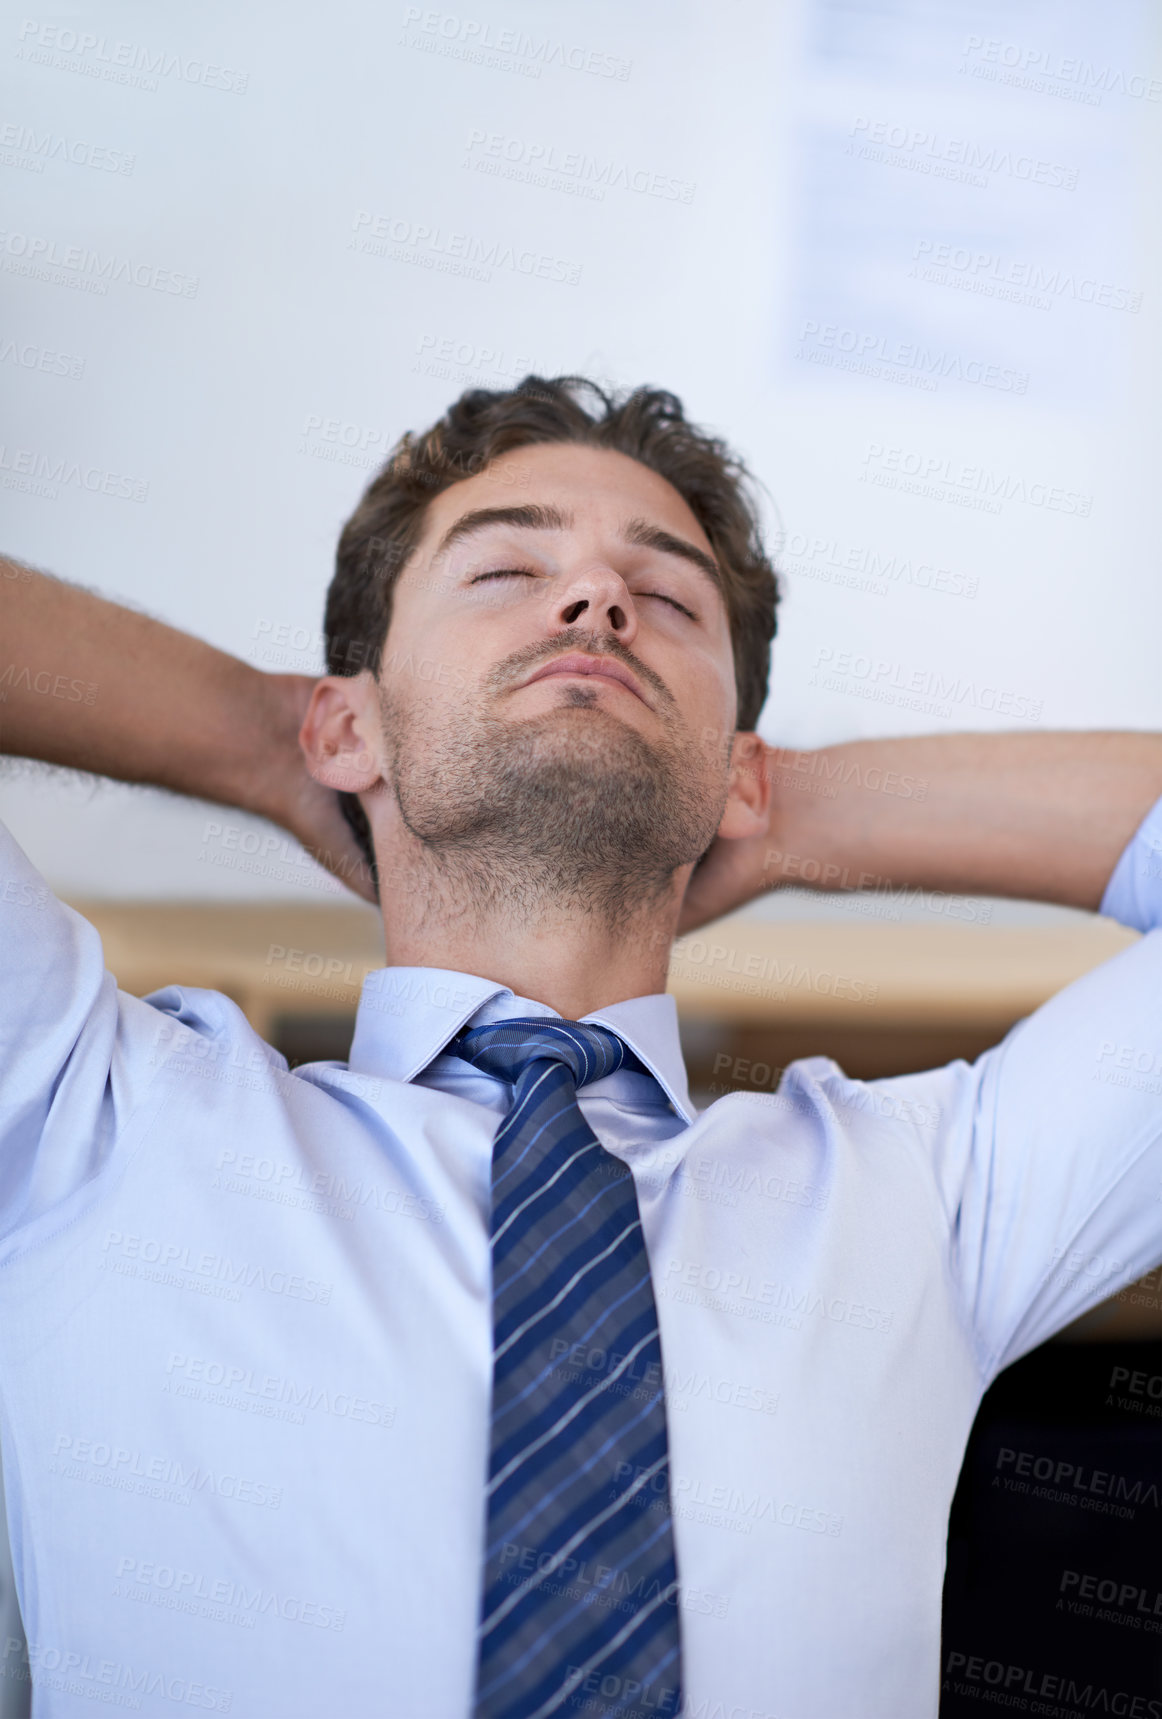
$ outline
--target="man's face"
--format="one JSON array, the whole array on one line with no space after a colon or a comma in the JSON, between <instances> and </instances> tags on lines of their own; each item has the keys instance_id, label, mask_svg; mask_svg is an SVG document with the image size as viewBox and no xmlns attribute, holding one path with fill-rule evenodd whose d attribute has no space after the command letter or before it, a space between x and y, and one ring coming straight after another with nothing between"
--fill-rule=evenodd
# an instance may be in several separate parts
<instances>
[{"instance_id":1,"label":"man's face","mask_svg":"<svg viewBox=\"0 0 1162 1719\"><path fill-rule=\"evenodd\" d=\"M679 721L692 731L729 735L734 729L736 694L730 634L723 597L713 577L693 557L715 563L710 543L683 498L659 475L621 453L568 445L547 445L518 449L439 494L429 507L422 538L395 587L383 678L391 680L391 662L408 664L418 684L407 692L437 720L436 706L462 710L464 699L482 698L498 716L514 722L569 708L579 687L600 718L657 739ZM529 678L562 651L563 634L598 635L617 663L637 663L640 695L604 675Z\"/></svg>"},{"instance_id":2,"label":"man's face","mask_svg":"<svg viewBox=\"0 0 1162 1719\"><path fill-rule=\"evenodd\" d=\"M657 474L621 453L568 445L521 447L434 498L419 543L397 583L379 680L386 747L385 777L407 830L434 850L541 869L541 887L577 897L604 872L606 896L655 895L678 866L695 861L712 840L724 807L736 697L730 630L710 544L682 497Z\"/></svg>"}]
</instances>

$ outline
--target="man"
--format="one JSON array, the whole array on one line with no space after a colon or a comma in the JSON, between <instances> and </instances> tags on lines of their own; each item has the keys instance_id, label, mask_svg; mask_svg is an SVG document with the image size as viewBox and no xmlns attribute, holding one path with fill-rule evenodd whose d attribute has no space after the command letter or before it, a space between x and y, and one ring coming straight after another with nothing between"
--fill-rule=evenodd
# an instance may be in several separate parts
<instances>
[{"instance_id":1,"label":"man","mask_svg":"<svg viewBox=\"0 0 1162 1719\"><path fill-rule=\"evenodd\" d=\"M11 565L0 589L14 671L2 714L8 750L246 805L277 818L351 874L348 820L375 866L388 963L365 983L349 1062L287 1070L223 995L173 987L143 1001L117 993L92 927L52 900L15 843L4 846L0 1385L14 1557L40 1714L71 1715L96 1698L169 1714L176 1703L273 1719L333 1712L421 1719L571 1715L903 1719L935 1714L946 1515L977 1403L996 1372L1162 1258L1162 1106L1148 1090L1099 1080L1103 1044L1158 1049L1162 939L1148 936L1056 996L975 1063L863 1084L822 1056L794 1063L774 1099L736 1094L693 1112L665 981L671 938L776 884L768 854L810 856L821 881L855 877L1071 902L1148 931L1162 908L1162 737L1137 734L968 735L861 743L836 752L930 780L923 805L849 788L830 801L778 791L772 753L753 732L764 695L776 590L736 463L656 391L614 402L578 381L530 379L509 394L466 394L424 438L406 438L345 529L328 606L329 673L316 684L260 675L178 633ZM247 1199L233 1174L248 1155L274 1167L284 1200ZM35 691L43 673L99 689L86 709ZM1077 1278L1058 1264L1067 1249L1099 1263Z\"/></svg>"}]
</instances>

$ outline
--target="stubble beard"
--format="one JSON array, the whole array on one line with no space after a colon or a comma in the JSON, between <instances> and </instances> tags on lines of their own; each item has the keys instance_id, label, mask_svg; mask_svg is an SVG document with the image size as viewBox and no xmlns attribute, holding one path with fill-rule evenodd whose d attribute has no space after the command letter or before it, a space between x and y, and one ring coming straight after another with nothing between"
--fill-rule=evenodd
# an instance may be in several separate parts
<instances>
[{"instance_id":1,"label":"stubble beard","mask_svg":"<svg viewBox=\"0 0 1162 1719\"><path fill-rule=\"evenodd\" d=\"M460 718L454 736L424 734L413 714L383 691L381 699L391 767L388 786L429 873L431 915L473 914L535 923L562 912L590 915L611 930L621 930L668 899L676 868L699 859L714 838L726 799L726 773L712 774L686 731L676 725L663 741L650 741L597 706L597 691L570 683L554 711L513 723L479 712Z\"/></svg>"}]
</instances>

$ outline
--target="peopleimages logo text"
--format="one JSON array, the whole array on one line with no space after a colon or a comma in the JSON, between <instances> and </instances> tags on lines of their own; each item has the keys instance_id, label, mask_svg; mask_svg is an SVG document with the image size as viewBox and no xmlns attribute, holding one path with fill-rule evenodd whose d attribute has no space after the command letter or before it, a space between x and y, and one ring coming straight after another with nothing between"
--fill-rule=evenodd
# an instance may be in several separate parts
<instances>
[{"instance_id":1,"label":"peopleimages logo text","mask_svg":"<svg viewBox=\"0 0 1162 1719\"><path fill-rule=\"evenodd\" d=\"M80 245L60 245L54 238L0 229L0 254L13 261L2 265L11 272L37 272L49 269L62 270L66 276L91 280L94 290L105 293L108 282L113 281L191 298L197 295L199 281L196 277L114 253L101 253ZM23 271L13 265L17 263L24 265Z\"/></svg>"}]
</instances>

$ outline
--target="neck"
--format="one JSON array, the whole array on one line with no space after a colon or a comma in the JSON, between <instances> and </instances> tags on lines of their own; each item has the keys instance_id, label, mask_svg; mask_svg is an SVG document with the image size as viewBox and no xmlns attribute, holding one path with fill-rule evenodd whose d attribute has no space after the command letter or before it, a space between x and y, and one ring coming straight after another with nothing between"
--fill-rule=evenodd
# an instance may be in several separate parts
<instances>
[{"instance_id":1,"label":"neck","mask_svg":"<svg viewBox=\"0 0 1162 1719\"><path fill-rule=\"evenodd\" d=\"M643 877L591 879L587 888L563 887L563 880L497 862L497 856L438 856L410 837L390 843L391 852L377 850L388 965L441 968L475 974L506 985L517 995L546 1004L566 1019L577 1019L616 1002L665 991L670 953L690 866L651 882Z\"/></svg>"}]
</instances>

